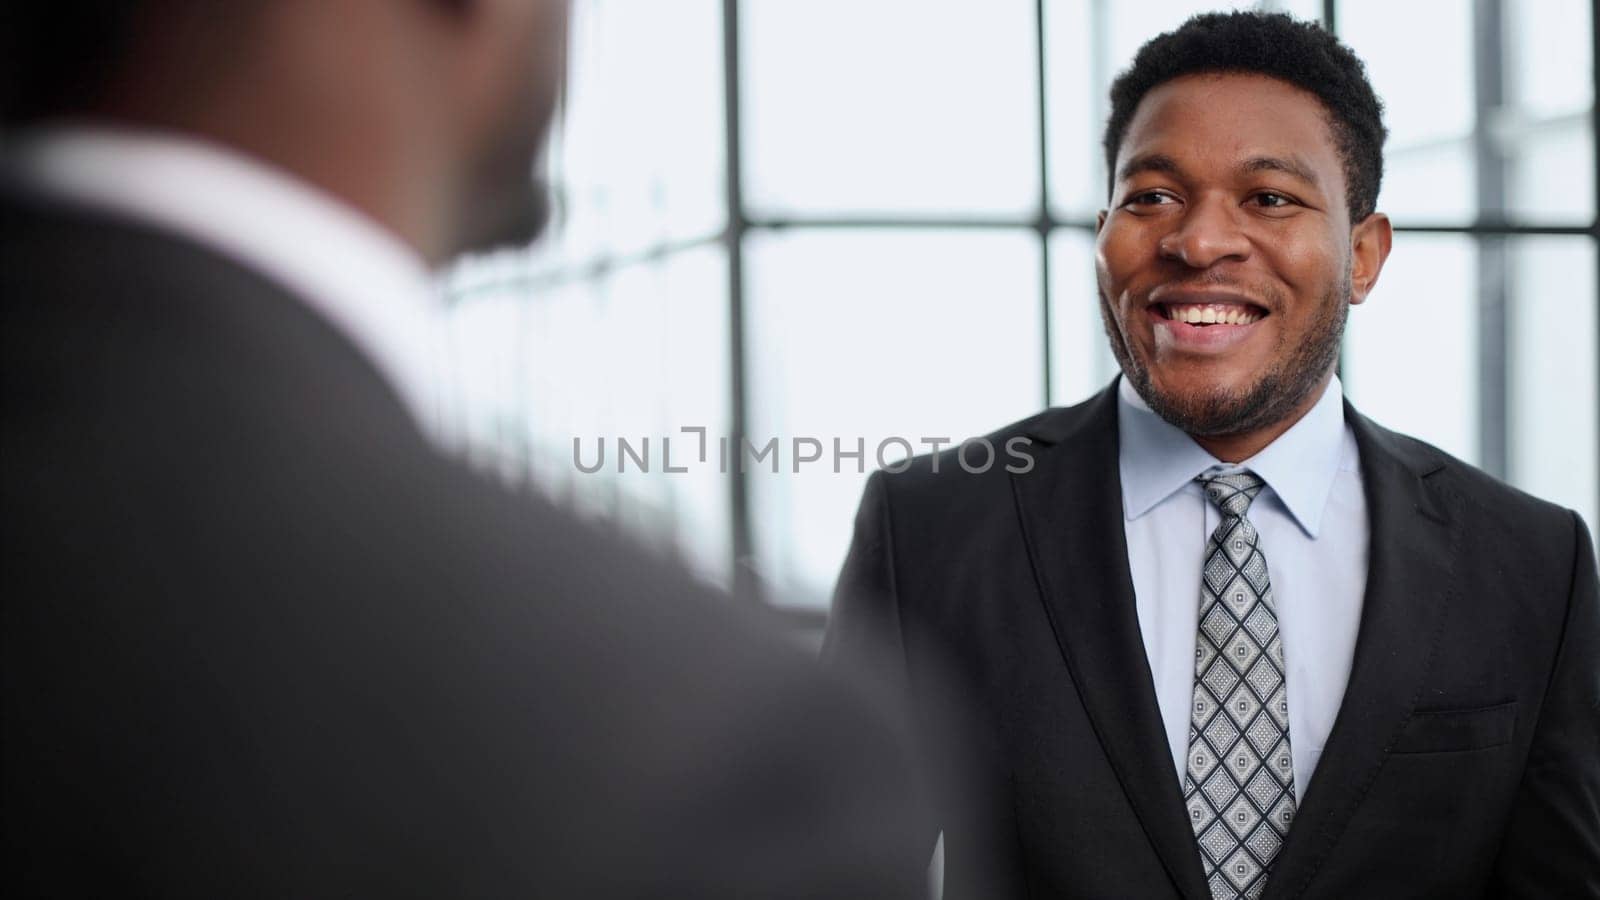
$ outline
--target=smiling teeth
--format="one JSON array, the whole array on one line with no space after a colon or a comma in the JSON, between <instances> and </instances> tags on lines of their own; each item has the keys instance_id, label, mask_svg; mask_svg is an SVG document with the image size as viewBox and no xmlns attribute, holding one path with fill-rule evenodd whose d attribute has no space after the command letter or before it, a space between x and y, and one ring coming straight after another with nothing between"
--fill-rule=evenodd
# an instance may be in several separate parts
<instances>
[{"instance_id":1,"label":"smiling teeth","mask_svg":"<svg viewBox=\"0 0 1600 900\"><path fill-rule=\"evenodd\" d=\"M1167 319L1192 324L1222 324L1239 325L1250 324L1261 318L1258 314L1243 307L1232 305L1169 305L1164 307Z\"/></svg>"}]
</instances>

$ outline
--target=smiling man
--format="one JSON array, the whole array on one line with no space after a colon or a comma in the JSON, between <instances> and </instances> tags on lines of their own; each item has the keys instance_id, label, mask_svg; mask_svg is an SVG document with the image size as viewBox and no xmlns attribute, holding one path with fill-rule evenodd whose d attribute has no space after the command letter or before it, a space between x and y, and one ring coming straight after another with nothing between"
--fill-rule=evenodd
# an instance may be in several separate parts
<instances>
[{"instance_id":1,"label":"smiling man","mask_svg":"<svg viewBox=\"0 0 1600 900\"><path fill-rule=\"evenodd\" d=\"M972 789L945 803L946 897L1600 897L1600 615L1593 544L1576 515L1518 492L1432 447L1373 424L1345 402L1335 370L1346 314L1373 290L1392 245L1390 222L1374 209L1382 173L1382 109L1357 58L1321 28L1274 14L1203 15L1148 43L1113 87L1104 144L1110 180L1108 206L1098 219L1097 271L1103 321L1123 376L1088 403L1043 413L988 436L993 443L1026 437L1035 466L971 475L953 461L927 459L868 481L824 650L838 664L871 667L898 687L924 724L935 764L964 772Z\"/></svg>"},{"instance_id":2,"label":"smiling man","mask_svg":"<svg viewBox=\"0 0 1600 900\"><path fill-rule=\"evenodd\" d=\"M1391 248L1388 218L1373 209L1382 160L1372 153L1346 167L1340 144L1380 148L1383 134L1378 105L1370 91L1334 101L1356 106L1352 124L1331 120L1321 101L1278 77L1244 71L1191 73L1149 87L1136 68L1118 87L1119 106L1108 128L1108 166L1113 166L1112 208L1099 214L1098 272L1110 344L1133 390L1154 412L1222 460L1242 460L1254 456L1307 414L1331 384L1348 305L1364 302ZM1129 104L1141 87L1144 99Z\"/></svg>"}]
</instances>

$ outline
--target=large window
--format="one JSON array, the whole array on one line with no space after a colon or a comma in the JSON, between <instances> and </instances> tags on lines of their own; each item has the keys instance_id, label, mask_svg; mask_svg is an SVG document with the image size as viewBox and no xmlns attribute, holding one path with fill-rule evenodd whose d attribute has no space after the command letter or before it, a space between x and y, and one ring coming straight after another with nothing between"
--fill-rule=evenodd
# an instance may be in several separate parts
<instances>
[{"instance_id":1,"label":"large window","mask_svg":"<svg viewBox=\"0 0 1600 900\"><path fill-rule=\"evenodd\" d=\"M571 91L549 164L559 208L556 232L532 249L472 260L449 274L457 419L483 463L641 534L715 582L817 618L838 572L866 471L927 439L963 440L1040 409L1086 399L1115 373L1095 307L1091 227L1106 184L1098 146L1109 83L1143 41L1216 4L1165 0L576 0ZM1349 397L1379 423L1420 436L1512 483L1600 522L1600 394L1592 5L1578 0L1298 0L1252 4L1324 21L1361 55L1388 110L1387 174L1380 203L1399 231L1379 288L1351 317L1341 369ZM742 442L769 454L738 468Z\"/></svg>"}]
</instances>

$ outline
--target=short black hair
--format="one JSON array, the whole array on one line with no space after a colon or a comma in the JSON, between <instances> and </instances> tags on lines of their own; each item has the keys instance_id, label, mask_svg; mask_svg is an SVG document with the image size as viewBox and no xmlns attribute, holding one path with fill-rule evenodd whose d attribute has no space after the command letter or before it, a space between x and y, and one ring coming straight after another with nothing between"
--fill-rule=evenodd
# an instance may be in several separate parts
<instances>
[{"instance_id":1,"label":"short black hair","mask_svg":"<svg viewBox=\"0 0 1600 900\"><path fill-rule=\"evenodd\" d=\"M0 126L14 127L52 116L77 112L97 99L125 50L135 21L150 4L144 0L50 0L8 4L0 28Z\"/></svg>"},{"instance_id":2,"label":"short black hair","mask_svg":"<svg viewBox=\"0 0 1600 900\"><path fill-rule=\"evenodd\" d=\"M164 47L163 53L177 46L206 52L209 59L232 59L233 38L250 34L254 14L271 5L270 0L24 0L6 5L0 15L0 132L17 129L51 118L94 112L129 74L133 59L152 38L178 36Z\"/></svg>"},{"instance_id":3,"label":"short black hair","mask_svg":"<svg viewBox=\"0 0 1600 900\"><path fill-rule=\"evenodd\" d=\"M1368 81L1362 60L1319 24L1300 21L1284 14L1240 11L1195 15L1178 28L1150 40L1138 52L1131 67L1118 76L1110 88L1111 108L1103 138L1107 170L1113 185L1117 154L1139 103L1149 91L1173 79L1192 74L1231 72L1261 74L1292 84L1316 96L1325 108L1330 128L1344 166L1347 185L1346 199L1352 222L1359 222L1374 212L1383 172L1383 145L1388 132L1382 121L1383 106Z\"/></svg>"}]
</instances>

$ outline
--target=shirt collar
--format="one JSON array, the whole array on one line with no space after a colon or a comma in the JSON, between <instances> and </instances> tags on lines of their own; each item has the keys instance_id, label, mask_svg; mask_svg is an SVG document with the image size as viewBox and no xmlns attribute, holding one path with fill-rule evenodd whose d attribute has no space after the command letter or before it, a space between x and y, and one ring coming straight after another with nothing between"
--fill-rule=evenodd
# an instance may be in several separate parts
<instances>
[{"instance_id":1,"label":"shirt collar","mask_svg":"<svg viewBox=\"0 0 1600 900\"><path fill-rule=\"evenodd\" d=\"M1339 469L1345 429L1341 382L1335 375L1314 407L1277 439L1253 457L1241 463L1262 478L1308 535L1315 539ZM1144 515L1219 461L1184 433L1155 414L1124 377L1118 385L1119 464L1126 517L1131 521Z\"/></svg>"},{"instance_id":2,"label":"shirt collar","mask_svg":"<svg viewBox=\"0 0 1600 900\"><path fill-rule=\"evenodd\" d=\"M425 430L441 438L440 305L431 277L420 255L372 219L291 174L217 144L178 134L74 123L23 133L8 151L8 162L21 176L53 192L171 230L278 281L334 327L376 366Z\"/></svg>"}]
</instances>

